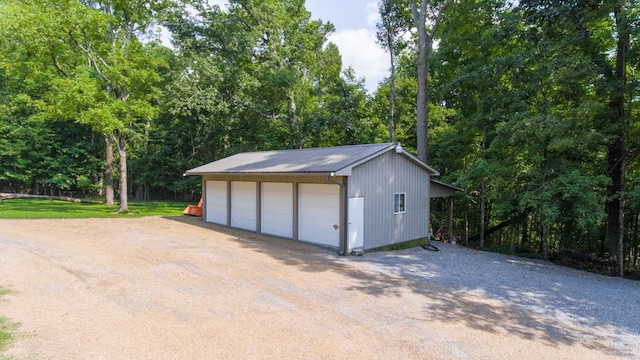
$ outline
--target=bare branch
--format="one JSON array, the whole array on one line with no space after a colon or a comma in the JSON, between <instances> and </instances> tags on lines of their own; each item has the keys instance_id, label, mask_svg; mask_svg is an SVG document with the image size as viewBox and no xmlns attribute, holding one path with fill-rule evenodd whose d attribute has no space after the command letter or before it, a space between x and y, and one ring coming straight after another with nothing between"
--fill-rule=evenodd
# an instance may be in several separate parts
<instances>
[{"instance_id":1,"label":"bare branch","mask_svg":"<svg viewBox=\"0 0 640 360\"><path fill-rule=\"evenodd\" d=\"M59 63L56 55L54 55L53 51L50 51L50 54L53 61L54 65L58 71L59 72L65 77L67 78L69 77L68 75L63 69Z\"/></svg>"}]
</instances>

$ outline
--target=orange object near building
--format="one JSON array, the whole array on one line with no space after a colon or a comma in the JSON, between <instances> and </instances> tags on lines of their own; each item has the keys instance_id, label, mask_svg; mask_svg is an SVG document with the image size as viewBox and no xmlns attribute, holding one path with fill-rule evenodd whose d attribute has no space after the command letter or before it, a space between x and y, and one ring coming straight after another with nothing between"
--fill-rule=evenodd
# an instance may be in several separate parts
<instances>
[{"instance_id":1,"label":"orange object near building","mask_svg":"<svg viewBox=\"0 0 640 360\"><path fill-rule=\"evenodd\" d=\"M187 215L196 216L202 216L202 205L203 201L202 196L197 206L189 205L183 212L183 214Z\"/></svg>"}]
</instances>

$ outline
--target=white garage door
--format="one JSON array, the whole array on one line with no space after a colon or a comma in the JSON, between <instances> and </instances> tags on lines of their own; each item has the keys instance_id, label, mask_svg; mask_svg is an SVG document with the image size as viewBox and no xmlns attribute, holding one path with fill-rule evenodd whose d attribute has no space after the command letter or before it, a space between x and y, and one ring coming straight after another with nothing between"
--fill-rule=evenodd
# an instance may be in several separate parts
<instances>
[{"instance_id":1,"label":"white garage door","mask_svg":"<svg viewBox=\"0 0 640 360\"><path fill-rule=\"evenodd\" d=\"M293 183L277 183L263 182L261 185L261 232L267 234L289 238L293 237Z\"/></svg>"},{"instance_id":2,"label":"white garage door","mask_svg":"<svg viewBox=\"0 0 640 360\"><path fill-rule=\"evenodd\" d=\"M256 229L257 208L256 201L256 182L231 181L231 226L238 228L255 231Z\"/></svg>"},{"instance_id":3,"label":"white garage door","mask_svg":"<svg viewBox=\"0 0 640 360\"><path fill-rule=\"evenodd\" d=\"M205 204L206 220L208 222L227 225L227 181L206 181L206 202Z\"/></svg>"},{"instance_id":4,"label":"white garage door","mask_svg":"<svg viewBox=\"0 0 640 360\"><path fill-rule=\"evenodd\" d=\"M339 247L340 236L340 187L337 185L315 184L299 184L299 240L313 243L335 247Z\"/></svg>"}]
</instances>

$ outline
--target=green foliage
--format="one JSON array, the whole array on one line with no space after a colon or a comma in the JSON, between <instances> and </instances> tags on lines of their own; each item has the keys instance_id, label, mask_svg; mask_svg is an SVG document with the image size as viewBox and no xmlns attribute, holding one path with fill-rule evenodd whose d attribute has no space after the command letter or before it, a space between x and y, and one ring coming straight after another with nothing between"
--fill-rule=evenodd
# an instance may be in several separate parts
<instances>
[{"instance_id":1,"label":"green foliage","mask_svg":"<svg viewBox=\"0 0 640 360\"><path fill-rule=\"evenodd\" d=\"M122 191L139 199L161 198L197 201L202 188L198 178L181 176L190 168L243 151L326 146L389 141L390 78L370 96L352 69L344 69L337 45L327 42L334 25L312 19L302 0L232 1L222 9L205 0L121 2L92 1L0 1L0 190L7 191L89 196L98 196L104 184L104 137L115 139L127 155L129 188ZM510 226L489 235L485 244L539 252L543 228L547 229L550 249L571 248L607 256L607 202L626 196L624 224L627 263L636 267L640 248L640 155L640 120L638 68L640 64L638 3L625 0L610 2L521 0L455 1L446 10L435 37L438 42L431 59L428 113L429 163L443 174L442 179L466 190L456 196L455 232L473 238L483 224L486 230L513 219ZM394 118L396 140L411 152L418 150L416 97L418 93L417 39L401 36L411 21L408 0L379 2L385 17L378 27L381 45L396 51ZM611 177L608 150L623 133L626 173L625 192L610 193ZM626 54L626 83L621 84L615 70L619 34L616 19L627 19L630 42ZM152 40L153 22L168 26L175 49L164 48ZM622 118L610 105L622 92L624 102ZM445 2L433 1L433 10Z\"/></svg>"},{"instance_id":2,"label":"green foliage","mask_svg":"<svg viewBox=\"0 0 640 360\"><path fill-rule=\"evenodd\" d=\"M101 164L99 158L101 154L93 140L94 134L87 126L63 121L41 120L33 116L32 101L27 95L20 94L13 97L7 97L5 105L0 106L0 117L5 118L0 123L0 161L3 165L0 169L0 187L10 191L18 192L28 189L38 192L42 189L52 194L74 190L89 195L97 188L94 184L99 175Z\"/></svg>"},{"instance_id":3,"label":"green foliage","mask_svg":"<svg viewBox=\"0 0 640 360\"><path fill-rule=\"evenodd\" d=\"M478 228L479 206L484 200L486 207L485 229L518 216L524 212L532 213L514 227L520 232L517 243L529 248L533 236L539 239L543 225L552 227L550 234L553 246L593 251L601 245L606 216L605 205L609 176L606 172L606 148L610 139L611 129L607 118L610 104L609 77L614 67L611 56L615 49L615 35L609 8L586 3L550 2L531 0L514 6L502 1L460 2L453 5L446 14L440 35L442 40L435 56L433 78L436 100L450 110L444 121L431 127L430 162L442 171L447 179L467 189L456 208L465 210L474 230ZM504 236L503 232L492 241L501 245Z\"/></svg>"},{"instance_id":4,"label":"green foliage","mask_svg":"<svg viewBox=\"0 0 640 360\"><path fill-rule=\"evenodd\" d=\"M52 200L12 199L0 201L0 218L9 219L40 219L51 218L55 219L72 218L106 218L129 217L158 216L181 216L183 211L189 203L179 202L141 201L134 201L130 203L129 211L125 213L117 213L118 207L99 204L76 203L72 202Z\"/></svg>"},{"instance_id":5,"label":"green foliage","mask_svg":"<svg viewBox=\"0 0 640 360\"><path fill-rule=\"evenodd\" d=\"M369 113L366 92L361 81L348 71L341 76L341 58L335 45L327 44L327 37L333 30L333 25L310 19L310 14L304 7L304 1L231 1L226 12L215 6L210 8L205 2L196 4L203 22L195 22L185 13L179 23L169 25L174 34L174 44L187 55L181 65L183 71L174 90L172 111L175 116L202 130L197 135L189 129L194 136L207 138L207 150L191 146L192 153L210 161L241 151L247 151L360 143L377 139L379 121Z\"/></svg>"},{"instance_id":6,"label":"green foliage","mask_svg":"<svg viewBox=\"0 0 640 360\"><path fill-rule=\"evenodd\" d=\"M383 124L370 110L370 100L361 81L350 71L341 72L341 58L336 46L326 42L333 25L312 20L302 1L265 1L232 2L226 10L198 1L191 2L198 15L165 1L147 1L144 6L122 2L108 4L99 1L89 5L69 0L52 4L47 0L29 2L7 1L2 6L2 40L7 45L0 55L4 88L10 96L3 97L1 116L12 119L0 131L13 133L0 140L1 155L8 165L0 186L11 191L56 192L73 191L90 192L100 189L103 176L97 173L104 151L99 145L103 134L121 144L129 162L128 179L136 198L167 197L197 199L200 188L197 179L181 177L187 169L242 151L378 142L384 132ZM159 19L173 31L176 51L139 40L149 34L150 23ZM90 135L61 133L60 128L90 129ZM38 144L29 142L29 133L42 130ZM97 168L90 171L77 163L86 161ZM81 144L90 144L90 153L80 152Z\"/></svg>"},{"instance_id":7,"label":"green foliage","mask_svg":"<svg viewBox=\"0 0 640 360\"><path fill-rule=\"evenodd\" d=\"M154 102L161 91L155 86L160 80L157 69L162 66L163 57L157 55L157 43L143 43L140 39L147 36L153 22L158 20L167 9L174 6L173 1L153 0L137 2L114 1L81 2L73 0L55 1L37 0L29 2L9 1L0 10L0 27L4 30L0 37L4 39L10 50L5 55L8 70L18 69L22 78L41 83L43 89L36 95L39 103L37 116L43 119L70 120L87 125L94 131L117 144L120 157L119 167L121 175L127 172L126 154L128 138L135 137L141 123L148 123L159 114ZM128 189L126 177L120 177L120 210L126 210ZM74 179L56 176L52 180L54 186L64 189L71 186Z\"/></svg>"}]
</instances>

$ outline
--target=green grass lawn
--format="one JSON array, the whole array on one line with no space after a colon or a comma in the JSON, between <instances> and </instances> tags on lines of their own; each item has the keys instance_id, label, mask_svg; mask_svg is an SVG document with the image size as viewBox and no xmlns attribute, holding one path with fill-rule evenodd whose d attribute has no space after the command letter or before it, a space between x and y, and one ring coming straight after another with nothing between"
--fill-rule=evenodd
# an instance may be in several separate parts
<instances>
[{"instance_id":1,"label":"green grass lawn","mask_svg":"<svg viewBox=\"0 0 640 360\"><path fill-rule=\"evenodd\" d=\"M130 217L157 216L175 216L182 215L182 212L189 203L179 202L155 201L129 201L129 211L124 213L116 213L119 206L107 206L103 204L87 204L53 200L25 199L7 199L0 202L0 219L33 219L56 218L107 218Z\"/></svg>"}]
</instances>

